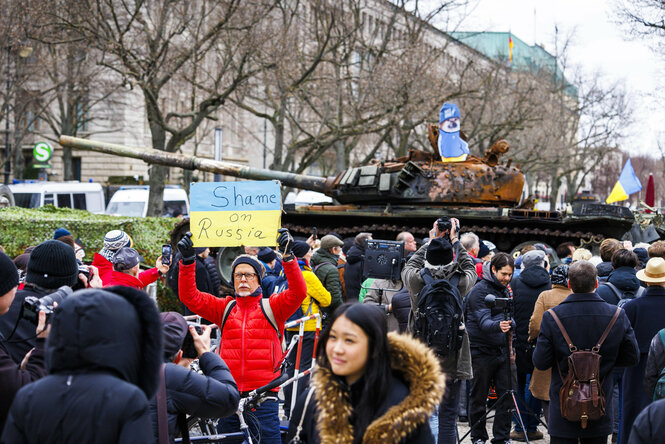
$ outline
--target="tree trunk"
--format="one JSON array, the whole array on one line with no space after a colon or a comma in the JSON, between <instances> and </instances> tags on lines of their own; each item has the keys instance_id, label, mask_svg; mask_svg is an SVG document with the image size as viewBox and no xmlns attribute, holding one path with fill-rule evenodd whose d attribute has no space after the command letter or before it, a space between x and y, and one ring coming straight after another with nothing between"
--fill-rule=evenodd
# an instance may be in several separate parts
<instances>
[{"instance_id":1,"label":"tree trunk","mask_svg":"<svg viewBox=\"0 0 665 444\"><path fill-rule=\"evenodd\" d=\"M284 155L283 151L284 147L284 132L285 112L286 100L282 99L280 103L280 107L276 121L273 122L274 128L274 153L273 160L270 166L270 170L277 170L282 171L284 166L282 165Z\"/></svg>"},{"instance_id":2,"label":"tree trunk","mask_svg":"<svg viewBox=\"0 0 665 444\"><path fill-rule=\"evenodd\" d=\"M147 214L147 216L158 217L162 216L164 206L163 198L163 194L165 179L167 175L168 167L153 164L150 169L149 182L150 187ZM157 121L158 111L153 108L146 99L146 109L152 137L152 148L164 151L166 140L166 133L163 127L160 126Z\"/></svg>"},{"instance_id":3,"label":"tree trunk","mask_svg":"<svg viewBox=\"0 0 665 444\"><path fill-rule=\"evenodd\" d=\"M63 149L62 159L63 161L63 176L65 181L74 180L73 168L72 151L70 147L65 146Z\"/></svg>"},{"instance_id":4,"label":"tree trunk","mask_svg":"<svg viewBox=\"0 0 665 444\"><path fill-rule=\"evenodd\" d=\"M346 169L347 166L344 143L340 139L334 143L336 157L335 164L335 172L338 173Z\"/></svg>"},{"instance_id":5,"label":"tree trunk","mask_svg":"<svg viewBox=\"0 0 665 444\"><path fill-rule=\"evenodd\" d=\"M557 203L558 197L561 181L560 177L555 172L551 175L550 198L550 211L555 211Z\"/></svg>"}]
</instances>

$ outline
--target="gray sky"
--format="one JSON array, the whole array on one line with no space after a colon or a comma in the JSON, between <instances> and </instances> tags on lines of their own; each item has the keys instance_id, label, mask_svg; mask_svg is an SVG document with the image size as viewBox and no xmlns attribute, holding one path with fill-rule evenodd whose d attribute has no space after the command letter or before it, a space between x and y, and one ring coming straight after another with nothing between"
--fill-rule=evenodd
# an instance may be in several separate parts
<instances>
[{"instance_id":1,"label":"gray sky","mask_svg":"<svg viewBox=\"0 0 665 444\"><path fill-rule=\"evenodd\" d=\"M568 65L589 74L600 72L603 80L609 84L618 81L623 81L629 93L634 112L634 123L628 131L630 137L623 141L622 146L625 151L635 150L640 153L653 153L657 132L664 132L665 108L658 105L665 97L656 97L658 88L662 83L659 79L665 72L664 65L650 48L649 43L643 40L633 40L628 34L626 28L619 25L614 0L471 0L462 20L456 27L458 31L509 31L528 44L540 43L551 54L555 54L555 24L558 28L559 49L567 37L572 36L568 59Z\"/></svg>"}]
</instances>

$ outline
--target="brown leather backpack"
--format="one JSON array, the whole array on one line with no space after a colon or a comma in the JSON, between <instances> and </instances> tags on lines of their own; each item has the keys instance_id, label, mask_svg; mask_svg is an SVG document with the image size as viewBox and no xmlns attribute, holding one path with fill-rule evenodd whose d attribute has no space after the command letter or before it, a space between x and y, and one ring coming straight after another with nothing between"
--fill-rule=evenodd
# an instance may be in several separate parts
<instances>
[{"instance_id":1,"label":"brown leather backpack","mask_svg":"<svg viewBox=\"0 0 665 444\"><path fill-rule=\"evenodd\" d=\"M548 310L558 326L568 346L571 353L568 358L568 372L564 379L557 362L558 369L563 382L560 392L560 408L562 417L569 421L581 423L582 429L586 429L588 421L598 420L606 414L605 405L605 397L602 390L602 381L600 381L600 365L601 357L599 351L604 341L609 334L621 311L621 307L617 307L615 314L596 345L590 350L579 350L572 342L563 325L553 309Z\"/></svg>"}]
</instances>

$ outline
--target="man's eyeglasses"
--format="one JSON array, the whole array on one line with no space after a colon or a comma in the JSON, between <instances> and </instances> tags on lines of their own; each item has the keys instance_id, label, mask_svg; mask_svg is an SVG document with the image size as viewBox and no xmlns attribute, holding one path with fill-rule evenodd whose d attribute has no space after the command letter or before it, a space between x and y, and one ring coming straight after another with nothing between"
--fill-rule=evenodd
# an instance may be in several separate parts
<instances>
[{"instance_id":1,"label":"man's eyeglasses","mask_svg":"<svg viewBox=\"0 0 665 444\"><path fill-rule=\"evenodd\" d=\"M234 273L233 276L235 280L240 280L244 278L245 280L250 281L256 279L257 275L256 273Z\"/></svg>"}]
</instances>

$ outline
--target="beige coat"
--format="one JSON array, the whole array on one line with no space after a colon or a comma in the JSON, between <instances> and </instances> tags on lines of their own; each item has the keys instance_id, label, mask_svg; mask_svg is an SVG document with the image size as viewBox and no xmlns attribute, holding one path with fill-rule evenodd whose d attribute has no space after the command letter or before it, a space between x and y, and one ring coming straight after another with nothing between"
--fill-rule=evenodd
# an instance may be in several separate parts
<instances>
[{"instance_id":1,"label":"beige coat","mask_svg":"<svg viewBox=\"0 0 665 444\"><path fill-rule=\"evenodd\" d=\"M535 304L533 313L530 319L529 328L529 341L535 341L538 336L542 319L545 311L558 305L572 293L570 289L562 285L554 284L551 290L544 291L539 296ZM534 397L545 401L549 401L549 390L551 379L551 369L545 370L540 370L534 368L529 388Z\"/></svg>"}]
</instances>

